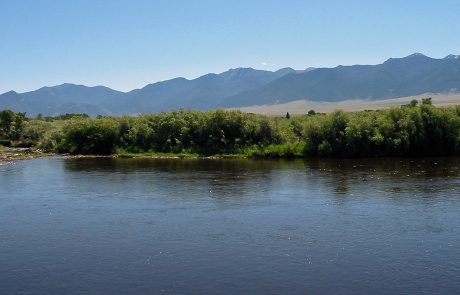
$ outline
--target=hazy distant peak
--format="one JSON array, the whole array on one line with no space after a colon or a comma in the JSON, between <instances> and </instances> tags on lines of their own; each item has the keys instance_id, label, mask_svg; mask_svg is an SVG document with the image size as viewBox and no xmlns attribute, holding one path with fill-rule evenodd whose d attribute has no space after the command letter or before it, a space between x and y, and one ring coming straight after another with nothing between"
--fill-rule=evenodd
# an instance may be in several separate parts
<instances>
[{"instance_id":1,"label":"hazy distant peak","mask_svg":"<svg viewBox=\"0 0 460 295\"><path fill-rule=\"evenodd\" d=\"M293 68L289 67L286 67L282 68L276 71L276 72L285 71L289 71L294 72L295 70Z\"/></svg>"},{"instance_id":2,"label":"hazy distant peak","mask_svg":"<svg viewBox=\"0 0 460 295\"><path fill-rule=\"evenodd\" d=\"M416 53L412 54L402 58L397 58L392 60L403 60L412 61L416 62L426 60L434 60L434 58L429 57L421 53Z\"/></svg>"},{"instance_id":3,"label":"hazy distant peak","mask_svg":"<svg viewBox=\"0 0 460 295\"><path fill-rule=\"evenodd\" d=\"M231 68L224 72L222 73L230 72L234 72L251 71L255 71L255 69L250 67L239 67L235 68Z\"/></svg>"},{"instance_id":4,"label":"hazy distant peak","mask_svg":"<svg viewBox=\"0 0 460 295\"><path fill-rule=\"evenodd\" d=\"M181 108L211 109L217 107L239 107L247 105L261 105L303 99L332 102L348 99L383 99L416 95L424 93L442 93L457 89L460 84L460 62L460 56L451 54L442 59L428 57L418 52L405 57L388 59L385 63L376 65L361 65L339 66L335 68L307 68L303 71L287 67L274 71L254 69L246 67L234 68L218 74L212 73L193 79L180 77L147 85L143 88L124 93L102 86L89 86L66 83L19 94L13 91L0 96L0 109L8 108L34 115L39 114L54 114L79 111L88 113L92 115L113 113L118 114L153 112Z\"/></svg>"},{"instance_id":5,"label":"hazy distant peak","mask_svg":"<svg viewBox=\"0 0 460 295\"><path fill-rule=\"evenodd\" d=\"M9 100L13 99L15 100L20 98L20 94L12 90L5 93L1 94L0 95L0 103ZM1 105L0 107L0 111L2 109ZM3 108L5 108L4 106Z\"/></svg>"},{"instance_id":6,"label":"hazy distant peak","mask_svg":"<svg viewBox=\"0 0 460 295\"><path fill-rule=\"evenodd\" d=\"M292 73L298 73L296 74L308 72L313 70L317 68L311 67L309 67L303 70L296 70L290 67L285 67L287 68L283 68L276 71L275 73L279 74L280 76Z\"/></svg>"},{"instance_id":7,"label":"hazy distant peak","mask_svg":"<svg viewBox=\"0 0 460 295\"><path fill-rule=\"evenodd\" d=\"M215 78L219 76L220 75L218 75L214 73L210 73L203 75L195 79L192 79L192 81L197 80L215 79Z\"/></svg>"},{"instance_id":8,"label":"hazy distant peak","mask_svg":"<svg viewBox=\"0 0 460 295\"><path fill-rule=\"evenodd\" d=\"M61 84L52 86L45 86L38 89L37 90L37 91L42 90L53 90L66 89L71 88L76 86L85 87L87 86L82 85L78 85L70 83L65 83Z\"/></svg>"},{"instance_id":9,"label":"hazy distant peak","mask_svg":"<svg viewBox=\"0 0 460 295\"><path fill-rule=\"evenodd\" d=\"M421 53L414 53L410 55L405 58L418 57L427 57L427 56Z\"/></svg>"},{"instance_id":10,"label":"hazy distant peak","mask_svg":"<svg viewBox=\"0 0 460 295\"><path fill-rule=\"evenodd\" d=\"M52 88L60 90L67 89L84 88L89 88L89 86L73 84L74 83L65 83L55 86L49 87L47 88Z\"/></svg>"},{"instance_id":11,"label":"hazy distant peak","mask_svg":"<svg viewBox=\"0 0 460 295\"><path fill-rule=\"evenodd\" d=\"M455 55L451 54L447 56L443 59L460 59L460 55Z\"/></svg>"},{"instance_id":12,"label":"hazy distant peak","mask_svg":"<svg viewBox=\"0 0 460 295\"><path fill-rule=\"evenodd\" d=\"M177 84L189 81L189 80L183 77L178 77L176 78L170 79L168 80L160 81L148 84L145 86L139 89L135 89L130 91L131 92L136 92L140 90L147 89L154 87L156 87L159 85L177 85Z\"/></svg>"},{"instance_id":13,"label":"hazy distant peak","mask_svg":"<svg viewBox=\"0 0 460 295\"><path fill-rule=\"evenodd\" d=\"M432 58L425 55L421 53L415 53L405 57L399 58L390 58L384 62L384 64L388 64L388 63L404 61L412 62L416 62L428 60L436 60Z\"/></svg>"},{"instance_id":14,"label":"hazy distant peak","mask_svg":"<svg viewBox=\"0 0 460 295\"><path fill-rule=\"evenodd\" d=\"M240 67L238 68L232 68L226 71L219 74L219 76L223 77L224 78L232 78L241 76L249 74L251 74L257 71L257 70L254 69L249 67Z\"/></svg>"},{"instance_id":15,"label":"hazy distant peak","mask_svg":"<svg viewBox=\"0 0 460 295\"><path fill-rule=\"evenodd\" d=\"M289 67L284 67L286 68L282 68L276 71L275 73L279 75L280 76L281 76L292 73L296 73L297 71Z\"/></svg>"},{"instance_id":16,"label":"hazy distant peak","mask_svg":"<svg viewBox=\"0 0 460 295\"><path fill-rule=\"evenodd\" d=\"M10 91L9 91L3 94L6 95L18 95L18 93L16 91L12 90Z\"/></svg>"},{"instance_id":17,"label":"hazy distant peak","mask_svg":"<svg viewBox=\"0 0 460 295\"><path fill-rule=\"evenodd\" d=\"M306 69L302 70L295 70L296 73L301 74L299 73L304 73L309 72L316 69L315 67L307 67Z\"/></svg>"}]
</instances>

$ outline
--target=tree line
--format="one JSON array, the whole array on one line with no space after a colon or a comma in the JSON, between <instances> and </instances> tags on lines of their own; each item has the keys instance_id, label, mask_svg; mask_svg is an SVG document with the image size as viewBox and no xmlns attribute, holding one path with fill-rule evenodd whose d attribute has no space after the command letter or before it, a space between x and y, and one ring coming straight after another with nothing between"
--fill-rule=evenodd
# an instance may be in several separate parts
<instances>
[{"instance_id":1,"label":"tree line","mask_svg":"<svg viewBox=\"0 0 460 295\"><path fill-rule=\"evenodd\" d=\"M460 155L460 106L439 108L432 105L430 99L425 99L421 104L415 102L396 108L383 110L352 112L335 111L329 114L320 114L313 111L301 116L287 116L278 118L235 111L215 110L206 112L190 110L183 110L135 116L107 117L91 118L82 114L69 114L57 117L45 117L27 118L24 113L16 113L9 110L0 111L0 143L38 148L49 152L79 154L152 153L184 153L204 155L229 154L239 154L255 157L358 157L403 156Z\"/></svg>"}]
</instances>

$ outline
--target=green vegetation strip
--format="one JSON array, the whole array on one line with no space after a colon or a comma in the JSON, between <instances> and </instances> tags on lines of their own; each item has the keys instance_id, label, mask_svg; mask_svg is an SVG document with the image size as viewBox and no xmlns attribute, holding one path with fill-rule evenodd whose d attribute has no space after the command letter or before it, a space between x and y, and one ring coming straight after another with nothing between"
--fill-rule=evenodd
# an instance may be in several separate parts
<instances>
[{"instance_id":1,"label":"green vegetation strip","mask_svg":"<svg viewBox=\"0 0 460 295\"><path fill-rule=\"evenodd\" d=\"M79 155L114 155L120 157L199 157L203 156L226 157L292 158L303 157L358 157L403 156L460 155L460 106L441 108L433 107L429 99L425 99L420 105L415 100L409 105L386 110L351 112L336 111L330 114L317 114L312 111L302 116L289 116L278 118L232 111L217 110L204 112L189 110L183 110L136 116L106 117L90 118L85 115L75 115L69 114L58 117L46 117L26 118L25 114L5 110L0 112L0 140L11 146L28 147L54 153L65 153Z\"/></svg>"}]
</instances>

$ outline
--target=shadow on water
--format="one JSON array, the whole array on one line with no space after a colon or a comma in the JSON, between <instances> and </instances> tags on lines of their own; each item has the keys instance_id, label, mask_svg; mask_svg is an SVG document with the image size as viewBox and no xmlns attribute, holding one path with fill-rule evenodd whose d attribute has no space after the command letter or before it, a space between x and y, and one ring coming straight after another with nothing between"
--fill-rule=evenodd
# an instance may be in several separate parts
<instances>
[{"instance_id":1,"label":"shadow on water","mask_svg":"<svg viewBox=\"0 0 460 295\"><path fill-rule=\"evenodd\" d=\"M426 179L437 178L454 177L459 176L460 158L456 157L446 158L415 158L411 159L389 158L361 159L322 159L318 158L298 160L264 160L242 159L139 159L93 158L68 159L64 161L66 171L75 172L120 172L124 173L150 171L172 172L176 173L185 172L211 172L219 171L224 173L235 174L249 170L255 172L269 172L275 169L298 169L303 167L309 170L323 171L332 174L341 174L344 178L359 173L370 175L377 173L387 176L417 178L422 177Z\"/></svg>"},{"instance_id":2,"label":"shadow on water","mask_svg":"<svg viewBox=\"0 0 460 295\"><path fill-rule=\"evenodd\" d=\"M69 159L64 161L64 169L68 172L103 175L113 177L115 181L139 181L145 185L145 179L149 179L153 189L167 183L175 183L179 189L194 189L200 187L204 187L219 198L243 196L258 186L261 192L280 189L280 187L292 185L299 186L305 189L313 189L319 185L330 189L332 195L351 195L365 191L385 193L390 196L400 193L419 194L429 197L432 193L441 191L456 192L460 189L460 158L454 157L447 158L415 158L411 159L389 158L363 159L324 159L278 160L224 159L114 159L110 158L86 159Z\"/></svg>"},{"instance_id":3,"label":"shadow on water","mask_svg":"<svg viewBox=\"0 0 460 295\"><path fill-rule=\"evenodd\" d=\"M106 158L78 158L76 159L69 159L65 160L65 169L69 171L78 172L82 171L91 172L121 172L125 173L146 171L150 172L154 171L179 173L184 172L188 173L193 172L212 172L219 171L231 174L237 173L248 170L266 172L278 168L285 167L290 164L295 163L300 167L301 161L275 160L261 160L239 159L178 159L174 158L170 159L150 159L134 158L128 159Z\"/></svg>"},{"instance_id":4,"label":"shadow on water","mask_svg":"<svg viewBox=\"0 0 460 295\"><path fill-rule=\"evenodd\" d=\"M156 195L163 193L168 198L172 196L183 199L194 198L210 198L217 201L229 199L242 198L250 194L252 199L257 198L257 194L253 194L255 188L262 197L264 192L272 191L276 175L281 171L292 169L303 171L303 161L228 159L120 159L102 158L88 159L69 159L64 161L64 170L81 175L111 178L114 186L129 183L131 189L137 189L143 194L147 195L155 190Z\"/></svg>"},{"instance_id":5,"label":"shadow on water","mask_svg":"<svg viewBox=\"0 0 460 295\"><path fill-rule=\"evenodd\" d=\"M336 200L336 204L345 204L349 197L374 198L381 198L398 203L413 202L409 199L418 199L421 203L430 204L441 198L451 198L460 195L460 158L454 157L448 158L423 158L403 159L399 158L377 159L311 159L305 162L305 169L310 177L316 176L316 181L323 187L330 188L331 192L330 197Z\"/></svg>"}]
</instances>

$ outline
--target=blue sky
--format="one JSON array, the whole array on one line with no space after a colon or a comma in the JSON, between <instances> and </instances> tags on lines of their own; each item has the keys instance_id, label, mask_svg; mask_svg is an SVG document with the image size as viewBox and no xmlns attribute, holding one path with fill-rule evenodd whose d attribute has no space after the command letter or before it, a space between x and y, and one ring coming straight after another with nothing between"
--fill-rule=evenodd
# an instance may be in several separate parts
<instances>
[{"instance_id":1,"label":"blue sky","mask_svg":"<svg viewBox=\"0 0 460 295\"><path fill-rule=\"evenodd\" d=\"M271 70L288 66L298 69L309 67L331 67L340 65L381 63L389 57L401 57L417 52L438 58L451 54L460 54L460 24L458 17L460 1L365 0L309 1L286 0L282 1L258 0L172 0L158 1L125 0L65 0L0 0L0 93L12 90L20 92L67 82L89 85L104 85L119 90L130 90L154 82L180 76L191 78L210 72L220 72L237 67L251 67Z\"/></svg>"}]
</instances>

